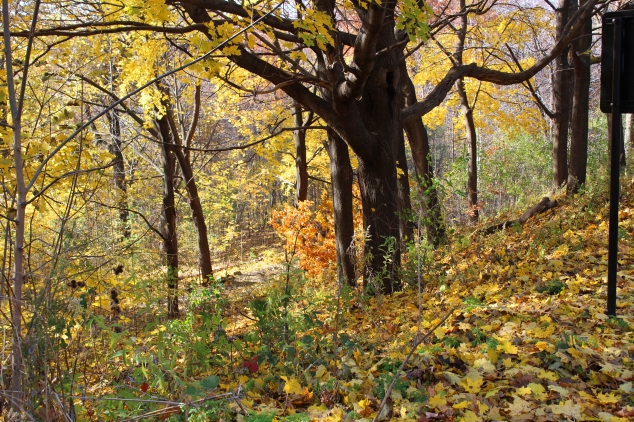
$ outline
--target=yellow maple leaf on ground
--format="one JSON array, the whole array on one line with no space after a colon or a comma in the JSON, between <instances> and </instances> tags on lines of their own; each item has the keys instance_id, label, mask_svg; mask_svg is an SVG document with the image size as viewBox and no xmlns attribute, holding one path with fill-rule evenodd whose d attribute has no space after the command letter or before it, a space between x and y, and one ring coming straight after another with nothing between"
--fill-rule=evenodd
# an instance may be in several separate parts
<instances>
[{"instance_id":1,"label":"yellow maple leaf on ground","mask_svg":"<svg viewBox=\"0 0 634 422\"><path fill-rule=\"evenodd\" d=\"M469 410L467 410L462 417L457 418L457 421L462 422L478 422L483 420L477 416L473 411Z\"/></svg>"},{"instance_id":2,"label":"yellow maple leaf on ground","mask_svg":"<svg viewBox=\"0 0 634 422\"><path fill-rule=\"evenodd\" d=\"M467 400L456 403L451 406L455 409L465 409L471 405L471 401Z\"/></svg>"},{"instance_id":3,"label":"yellow maple leaf on ground","mask_svg":"<svg viewBox=\"0 0 634 422\"><path fill-rule=\"evenodd\" d=\"M612 393L610 394L605 394L601 393L597 395L597 399L601 402L599 403L605 404L618 403L619 399L616 395Z\"/></svg>"},{"instance_id":4,"label":"yellow maple leaf on ground","mask_svg":"<svg viewBox=\"0 0 634 422\"><path fill-rule=\"evenodd\" d=\"M511 416L518 416L530 412L532 409L531 403L518 397L519 396L514 396L514 401L510 404L508 409Z\"/></svg>"},{"instance_id":5,"label":"yellow maple leaf on ground","mask_svg":"<svg viewBox=\"0 0 634 422\"><path fill-rule=\"evenodd\" d=\"M303 390L300 383L299 382L296 378L289 378L285 376L280 377L285 381L284 390L285 393L290 394L302 394Z\"/></svg>"},{"instance_id":6,"label":"yellow maple leaf on ground","mask_svg":"<svg viewBox=\"0 0 634 422\"><path fill-rule=\"evenodd\" d=\"M429 405L432 407L438 408L447 405L447 401L442 395L438 394L437 394L435 395L429 399Z\"/></svg>"},{"instance_id":7,"label":"yellow maple leaf on ground","mask_svg":"<svg viewBox=\"0 0 634 422\"><path fill-rule=\"evenodd\" d=\"M507 340L499 340L499 344L497 346L497 350L502 352L504 353L513 354L517 354L518 352L518 348L509 341Z\"/></svg>"},{"instance_id":8,"label":"yellow maple leaf on ground","mask_svg":"<svg viewBox=\"0 0 634 422\"><path fill-rule=\"evenodd\" d=\"M561 415L571 417L577 419L575 420L580 420L582 417L581 407L579 404L575 404L572 400L567 400L561 404L557 405L550 405L553 415Z\"/></svg>"},{"instance_id":9,"label":"yellow maple leaf on ground","mask_svg":"<svg viewBox=\"0 0 634 422\"><path fill-rule=\"evenodd\" d=\"M465 390L466 392L471 393L479 393L484 382L483 378L481 377L479 373L474 371L470 371L462 380L460 384Z\"/></svg>"}]
</instances>

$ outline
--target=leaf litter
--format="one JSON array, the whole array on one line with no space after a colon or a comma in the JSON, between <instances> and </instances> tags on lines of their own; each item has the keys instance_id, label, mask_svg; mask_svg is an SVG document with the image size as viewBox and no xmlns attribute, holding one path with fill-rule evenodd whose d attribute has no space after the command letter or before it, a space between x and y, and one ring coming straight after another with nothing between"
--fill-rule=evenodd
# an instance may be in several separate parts
<instances>
[{"instance_id":1,"label":"leaf litter","mask_svg":"<svg viewBox=\"0 0 634 422\"><path fill-rule=\"evenodd\" d=\"M634 419L634 352L632 279L634 275L634 190L631 183L625 187L619 214L620 224L617 318L606 316L608 205L600 199L578 196L520 226L487 237L465 231L455 234L452 243L434 252L424 269L420 298L415 284L390 296L368 297L355 290L343 297L337 310L334 284L322 285L305 280L291 301L280 296L277 303L268 299L271 292L282 289L291 277L251 285L245 282L231 288L224 313L229 349L223 349L217 365L203 379L220 394L234 391L236 400L226 402L228 411L220 420L266 421L283 420L363 421L380 420L433 421L625 421ZM429 335L414 351L401 373L396 373L419 337ZM282 328L264 324L276 315ZM150 383L150 393L160 391L159 385ZM143 383L140 390L145 394L149 384ZM434 328L450 312L446 322ZM285 340L291 326L296 330ZM311 323L300 322L310 317Z\"/></svg>"}]
</instances>

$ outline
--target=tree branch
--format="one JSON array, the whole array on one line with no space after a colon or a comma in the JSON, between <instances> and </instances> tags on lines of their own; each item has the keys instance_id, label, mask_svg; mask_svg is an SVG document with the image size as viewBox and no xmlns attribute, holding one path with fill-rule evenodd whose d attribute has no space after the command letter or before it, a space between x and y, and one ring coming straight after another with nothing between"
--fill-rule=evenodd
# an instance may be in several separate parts
<instances>
[{"instance_id":1,"label":"tree branch","mask_svg":"<svg viewBox=\"0 0 634 422\"><path fill-rule=\"evenodd\" d=\"M583 27L580 23L590 18L593 13L593 8L599 0L588 0L575 14L565 27L562 36L548 54L528 69L514 73L505 72L484 68L474 63L451 68L445 76L425 99L402 110L400 114L401 121L409 121L426 114L441 103L455 82L458 78L471 77L483 81L494 83L500 85L510 85L520 83L532 77L545 67L555 58L563 52Z\"/></svg>"},{"instance_id":2,"label":"tree branch","mask_svg":"<svg viewBox=\"0 0 634 422\"><path fill-rule=\"evenodd\" d=\"M541 98L529 80L526 80L523 84L529 91L535 100L538 106L548 117L552 119L556 117L556 113L552 112L546 105ZM519 70L522 71L522 67L519 61L508 44L509 43L505 43L506 46L512 58L518 67Z\"/></svg>"}]
</instances>

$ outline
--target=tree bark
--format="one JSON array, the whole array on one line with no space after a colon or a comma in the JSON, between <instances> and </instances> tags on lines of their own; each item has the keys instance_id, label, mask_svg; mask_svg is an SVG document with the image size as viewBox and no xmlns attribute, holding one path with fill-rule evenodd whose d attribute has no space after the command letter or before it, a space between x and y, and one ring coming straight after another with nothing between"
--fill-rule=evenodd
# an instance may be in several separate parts
<instances>
[{"instance_id":1,"label":"tree bark","mask_svg":"<svg viewBox=\"0 0 634 422\"><path fill-rule=\"evenodd\" d=\"M122 232L125 239L129 239L131 234L129 223L129 219L126 182L125 167L121 137L121 129L119 116L116 111L112 111L110 119L112 141L109 147L109 152L115 156L113 169L114 173L114 185L119 191L119 197L116 205L120 208L119 217L123 228Z\"/></svg>"},{"instance_id":2,"label":"tree bark","mask_svg":"<svg viewBox=\"0 0 634 422\"><path fill-rule=\"evenodd\" d=\"M173 318L177 317L179 313L178 300L178 280L179 264L178 247L176 226L177 222L174 191L174 182L176 158L171 146L172 142L170 127L167 117L163 116L158 121L161 136L163 142L161 146L163 158L163 197L162 218L163 246L165 250L167 271L166 278L167 290L167 313L169 318Z\"/></svg>"},{"instance_id":3,"label":"tree bark","mask_svg":"<svg viewBox=\"0 0 634 422\"><path fill-rule=\"evenodd\" d=\"M465 88L463 79L459 79L456 83L456 87L460 98L461 108L463 114L465 127L466 139L469 151L468 179L467 184L467 191L469 210L469 218L472 223L477 223L479 218L478 201L478 187L477 164L477 135L473 115L473 109L470 107Z\"/></svg>"},{"instance_id":4,"label":"tree bark","mask_svg":"<svg viewBox=\"0 0 634 422\"><path fill-rule=\"evenodd\" d=\"M333 200L337 262L337 273L339 282L354 287L356 281L354 263L354 257L350 249L354 236L353 205L352 196L353 174L347 144L333 131L328 129L328 139L325 144L330 160L330 170L333 189Z\"/></svg>"},{"instance_id":5,"label":"tree bark","mask_svg":"<svg viewBox=\"0 0 634 422\"><path fill-rule=\"evenodd\" d=\"M435 248L446 240L446 228L443 220L436 186L434 182L433 167L430 161L431 156L427 131L421 118L402 122L404 127L412 153L415 169L420 179L421 196L423 200L422 210L425 215L423 219L429 241ZM409 76L404 61L401 65L401 73L403 77L403 91L406 107L417 103L415 87Z\"/></svg>"},{"instance_id":6,"label":"tree bark","mask_svg":"<svg viewBox=\"0 0 634 422\"><path fill-rule=\"evenodd\" d=\"M552 120L553 130L553 188L560 188L567 180L568 173L567 158L567 148L570 113L572 103L572 99L570 93L571 76L570 72L571 68L568 61L569 47L566 47L562 53L555 59L553 89L553 111L556 117ZM572 0L561 0L556 11L556 38L560 39L569 20Z\"/></svg>"},{"instance_id":7,"label":"tree bark","mask_svg":"<svg viewBox=\"0 0 634 422\"><path fill-rule=\"evenodd\" d=\"M170 149L178 161L185 182L185 186L188 196L188 201L197 238L198 252L198 262L203 284L209 283L210 279L213 275L210 250L204 212L201 203L193 170L191 164L191 159L188 151L183 149L183 142L180 138L174 117L171 104L165 103L166 111L166 116L171 134L171 144ZM193 132L196 128L197 116L199 112L200 102L200 91L197 87L195 97L195 103L194 118L185 142L188 144L193 136ZM162 90L166 94L168 90L163 87Z\"/></svg>"},{"instance_id":8,"label":"tree bark","mask_svg":"<svg viewBox=\"0 0 634 422\"><path fill-rule=\"evenodd\" d=\"M580 186L586 183L588 135L589 101L590 80L591 76L590 50L592 43L592 22L589 20L583 24L583 29L579 36L573 43L571 53L574 69L574 81L573 110L570 147L569 169L567 183L567 194L573 194L577 192ZM581 6L585 0L581 0Z\"/></svg>"},{"instance_id":9,"label":"tree bark","mask_svg":"<svg viewBox=\"0 0 634 422\"><path fill-rule=\"evenodd\" d=\"M409 176L406 153L405 146L405 139L403 131L401 130L397 148L397 174L398 178L399 220L400 248L405 250L407 240L412 240L413 236L412 211L410 193Z\"/></svg>"},{"instance_id":10,"label":"tree bark","mask_svg":"<svg viewBox=\"0 0 634 422\"><path fill-rule=\"evenodd\" d=\"M197 188L193 170L190 161L186 158L179 146L173 148L185 181L185 185L188 195L188 201L192 215L193 222L196 234L199 254L199 266L201 273L203 284L208 284L213 274L210 249L207 234L207 230L204 213Z\"/></svg>"},{"instance_id":11,"label":"tree bark","mask_svg":"<svg viewBox=\"0 0 634 422\"><path fill-rule=\"evenodd\" d=\"M479 217L478 204L477 157L477 136L473 116L473 108L470 106L463 78L456 80L456 87L459 97L465 125L465 133L470 155L468 169L467 193L469 209L469 218L472 223L477 223ZM457 30L458 39L455 48L455 52L453 56L453 62L458 65L463 65L463 52L465 47L465 43L468 21L466 11L466 0L460 0L460 8L463 13L459 17L460 24Z\"/></svg>"},{"instance_id":12,"label":"tree bark","mask_svg":"<svg viewBox=\"0 0 634 422\"><path fill-rule=\"evenodd\" d=\"M296 193L295 204L296 204L307 199L308 176L307 168L306 147L306 129L297 129L293 131L294 135L295 147L296 177ZM302 107L299 103L295 102L293 106L294 122L295 128L303 127L303 120Z\"/></svg>"}]
</instances>

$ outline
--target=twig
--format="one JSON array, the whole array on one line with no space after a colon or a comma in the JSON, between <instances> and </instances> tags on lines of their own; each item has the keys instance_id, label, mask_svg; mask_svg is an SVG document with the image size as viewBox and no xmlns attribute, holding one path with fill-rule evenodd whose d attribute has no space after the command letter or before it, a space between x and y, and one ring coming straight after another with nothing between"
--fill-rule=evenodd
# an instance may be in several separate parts
<instances>
[{"instance_id":1,"label":"twig","mask_svg":"<svg viewBox=\"0 0 634 422\"><path fill-rule=\"evenodd\" d=\"M247 409L245 408L240 399L241 387L241 383L238 388L238 390L237 394L234 395L233 398L244 414L245 415L249 415L249 413Z\"/></svg>"},{"instance_id":2,"label":"twig","mask_svg":"<svg viewBox=\"0 0 634 422\"><path fill-rule=\"evenodd\" d=\"M394 376L376 413L375 417L373 418L373 422L377 422L381 411L390 396L393 389L395 383L406 364L420 344L432 333L433 333L435 329L444 324L444 323L453 313L458 307L453 307L444 317L442 320L429 330L426 334L421 337L415 339L412 347L410 351L394 375Z\"/></svg>"}]
</instances>

